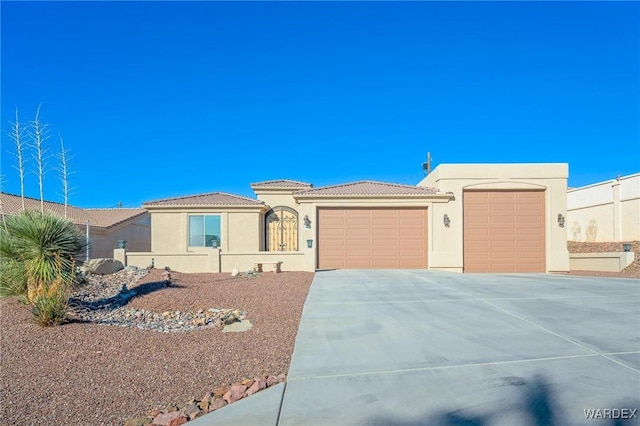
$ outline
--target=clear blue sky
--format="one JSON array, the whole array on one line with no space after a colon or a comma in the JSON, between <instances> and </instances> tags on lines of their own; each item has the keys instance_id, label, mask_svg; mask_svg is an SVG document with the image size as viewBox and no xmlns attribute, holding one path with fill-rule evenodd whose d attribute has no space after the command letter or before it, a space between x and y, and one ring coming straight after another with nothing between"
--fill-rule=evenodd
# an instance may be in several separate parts
<instances>
[{"instance_id":1,"label":"clear blue sky","mask_svg":"<svg viewBox=\"0 0 640 426\"><path fill-rule=\"evenodd\" d=\"M41 120L51 126L50 154L58 150L60 132L71 154L71 204L83 207L134 207L158 198L217 191L253 196L249 183L279 177L307 181L319 186L363 179L415 184L425 177L420 166L429 150L435 163L567 162L570 168L569 186L580 186L640 171L640 3L634 2L204 2L1 2L1 102L3 191L20 193L11 142L5 134L17 106L23 121L32 119L38 104L42 103ZM62 202L61 184L52 158L45 181L45 198ZM26 194L38 198L37 175L30 174Z\"/></svg>"}]
</instances>

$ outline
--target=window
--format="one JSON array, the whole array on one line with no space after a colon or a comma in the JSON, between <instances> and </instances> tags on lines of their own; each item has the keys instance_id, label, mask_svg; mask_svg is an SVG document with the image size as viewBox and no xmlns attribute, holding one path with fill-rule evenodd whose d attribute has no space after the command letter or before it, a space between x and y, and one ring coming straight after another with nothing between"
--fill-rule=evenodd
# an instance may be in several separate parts
<instances>
[{"instance_id":1,"label":"window","mask_svg":"<svg viewBox=\"0 0 640 426\"><path fill-rule=\"evenodd\" d=\"M220 216L218 215L191 215L189 218L189 246L194 247L211 247L216 248L220 247L221 240L220 235L221 235Z\"/></svg>"}]
</instances>

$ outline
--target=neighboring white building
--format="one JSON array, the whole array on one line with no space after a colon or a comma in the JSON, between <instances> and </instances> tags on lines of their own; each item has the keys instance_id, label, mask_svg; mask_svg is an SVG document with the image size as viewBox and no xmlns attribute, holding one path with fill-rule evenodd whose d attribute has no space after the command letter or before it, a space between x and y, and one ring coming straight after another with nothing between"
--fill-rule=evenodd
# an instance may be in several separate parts
<instances>
[{"instance_id":1,"label":"neighboring white building","mask_svg":"<svg viewBox=\"0 0 640 426\"><path fill-rule=\"evenodd\" d=\"M634 174L578 188L569 189L567 195L567 236L569 241L588 242L607 242L636 241L640 240L640 173Z\"/></svg>"}]
</instances>

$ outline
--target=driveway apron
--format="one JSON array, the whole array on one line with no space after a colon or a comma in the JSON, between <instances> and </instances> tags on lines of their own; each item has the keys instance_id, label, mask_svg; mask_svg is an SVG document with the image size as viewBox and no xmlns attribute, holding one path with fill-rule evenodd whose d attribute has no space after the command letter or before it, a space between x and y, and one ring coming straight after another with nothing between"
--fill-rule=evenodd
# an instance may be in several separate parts
<instances>
[{"instance_id":1,"label":"driveway apron","mask_svg":"<svg viewBox=\"0 0 640 426\"><path fill-rule=\"evenodd\" d=\"M636 280L530 274L460 274L420 270L339 270L316 272L304 309L278 419L278 425L414 425L425 424L460 425L559 425L610 424L606 417L630 420L632 425L640 422L640 283Z\"/></svg>"}]
</instances>

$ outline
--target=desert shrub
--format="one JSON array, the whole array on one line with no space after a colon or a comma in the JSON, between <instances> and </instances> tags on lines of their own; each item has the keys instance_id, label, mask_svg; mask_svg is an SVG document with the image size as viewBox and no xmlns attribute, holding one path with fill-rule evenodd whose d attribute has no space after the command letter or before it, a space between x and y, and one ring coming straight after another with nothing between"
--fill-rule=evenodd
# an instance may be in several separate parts
<instances>
[{"instance_id":1,"label":"desert shrub","mask_svg":"<svg viewBox=\"0 0 640 426\"><path fill-rule=\"evenodd\" d=\"M69 292L58 290L39 295L35 297L31 304L31 311L34 317L34 321L38 324L45 327L58 325L63 323L66 319L69 296Z\"/></svg>"},{"instance_id":2,"label":"desert shrub","mask_svg":"<svg viewBox=\"0 0 640 426\"><path fill-rule=\"evenodd\" d=\"M0 297L18 296L26 300L27 288L27 283L24 269L20 263L12 259L3 258L0 262Z\"/></svg>"},{"instance_id":3,"label":"desert shrub","mask_svg":"<svg viewBox=\"0 0 640 426\"><path fill-rule=\"evenodd\" d=\"M0 294L21 296L30 305L38 323L45 325L57 325L64 319L70 286L73 284L75 275L75 256L85 248L82 236L71 222L47 212L33 211L26 211L6 218L6 227L0 229L0 260L8 273L0 280Z\"/></svg>"}]
</instances>

